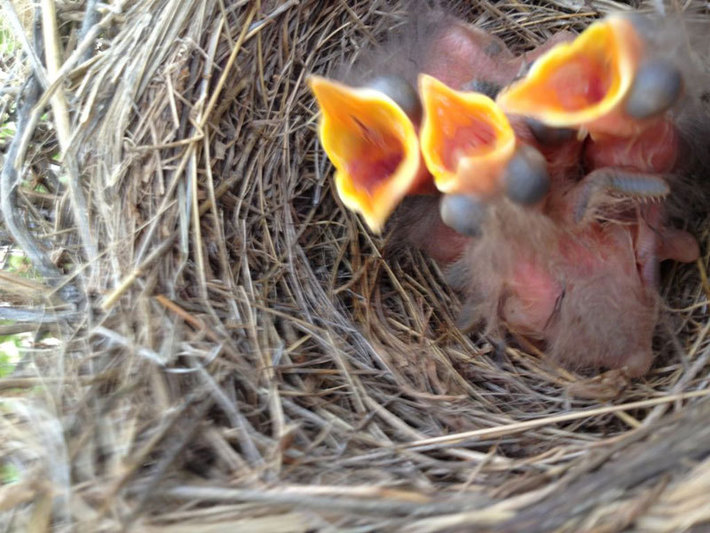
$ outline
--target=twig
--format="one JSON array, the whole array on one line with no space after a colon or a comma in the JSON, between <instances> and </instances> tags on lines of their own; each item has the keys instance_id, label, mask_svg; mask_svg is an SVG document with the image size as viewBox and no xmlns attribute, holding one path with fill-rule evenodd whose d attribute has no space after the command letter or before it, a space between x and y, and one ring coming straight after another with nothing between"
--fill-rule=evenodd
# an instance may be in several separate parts
<instances>
[{"instance_id":1,"label":"twig","mask_svg":"<svg viewBox=\"0 0 710 533\"><path fill-rule=\"evenodd\" d=\"M28 230L21 218L16 211L15 203L16 193L15 189L18 179L16 164L18 157L18 150L22 135L27 127L29 114L39 95L39 84L33 75L27 82L23 91L23 100L17 114L17 132L10 144L0 177L0 205L6 226L16 244L22 249L33 265L46 280L52 284L56 284L62 275Z\"/></svg>"},{"instance_id":2,"label":"twig","mask_svg":"<svg viewBox=\"0 0 710 533\"><path fill-rule=\"evenodd\" d=\"M12 320L20 322L30 322L34 324L47 324L56 323L61 321L72 320L79 317L79 313L71 310L57 311L49 311L42 309L37 310L31 309L22 309L6 307L0 307L0 320Z\"/></svg>"},{"instance_id":3,"label":"twig","mask_svg":"<svg viewBox=\"0 0 710 533\"><path fill-rule=\"evenodd\" d=\"M177 237L177 234L173 234L164 241L151 252L142 263L133 269L119 284L113 291L106 296L101 304L102 311L108 311L144 271L155 261L170 249Z\"/></svg>"},{"instance_id":4,"label":"twig","mask_svg":"<svg viewBox=\"0 0 710 533\"><path fill-rule=\"evenodd\" d=\"M89 225L89 210L85 195L81 187L79 165L73 153L68 153L71 139L70 118L67 101L61 86L54 93L50 100L57 137L68 175L68 187L74 221L77 226L88 264L94 266L98 253L98 249ZM42 21L48 77L54 81L59 73L63 55L56 25L56 12L54 0L41 0Z\"/></svg>"},{"instance_id":5,"label":"twig","mask_svg":"<svg viewBox=\"0 0 710 533\"><path fill-rule=\"evenodd\" d=\"M687 399L710 396L710 390L701 390L684 393L673 394L657 398L618 405L579 411L516 423L447 435L414 441L404 444L397 447L420 450L424 448L436 447L469 441L485 439L496 438L544 426L622 411L650 407Z\"/></svg>"},{"instance_id":6,"label":"twig","mask_svg":"<svg viewBox=\"0 0 710 533\"><path fill-rule=\"evenodd\" d=\"M84 42L91 29L99 22L99 14L97 8L98 0L89 0L86 2L85 13L79 33L79 38L81 42ZM93 54L90 46L86 46L84 52L80 57L79 62L86 62ZM87 41L87 45L94 41Z\"/></svg>"},{"instance_id":7,"label":"twig","mask_svg":"<svg viewBox=\"0 0 710 533\"><path fill-rule=\"evenodd\" d=\"M207 487L185 485L166 489L157 494L161 496L186 501L200 500L214 502L258 502L274 505L292 505L305 508L333 511L342 511L372 515L426 516L459 510L463 504L475 508L476 500L470 497L463 499L459 502L440 502L424 503L420 501L403 501L396 498L397 491L392 491L393 498L385 497L386 491L380 491L377 498L368 499L353 497L340 498L314 494L310 487L284 487L279 489L269 490L224 488L217 486ZM482 506L485 499L477 503Z\"/></svg>"}]
</instances>

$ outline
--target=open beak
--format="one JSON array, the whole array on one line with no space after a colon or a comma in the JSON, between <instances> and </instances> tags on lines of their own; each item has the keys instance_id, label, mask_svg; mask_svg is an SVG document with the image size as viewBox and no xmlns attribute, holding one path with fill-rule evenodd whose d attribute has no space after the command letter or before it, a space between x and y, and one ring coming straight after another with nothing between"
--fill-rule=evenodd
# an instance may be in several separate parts
<instances>
[{"instance_id":1,"label":"open beak","mask_svg":"<svg viewBox=\"0 0 710 533\"><path fill-rule=\"evenodd\" d=\"M445 194L470 194L483 198L493 195L501 189L503 174L515 151L516 141L514 132L505 115L492 99L480 93L457 91L428 75L421 74L419 78L419 90L424 113L420 136L422 154L427 167L433 176L436 187Z\"/></svg>"},{"instance_id":2,"label":"open beak","mask_svg":"<svg viewBox=\"0 0 710 533\"><path fill-rule=\"evenodd\" d=\"M625 104L634 83L643 55L643 41L630 20L619 16L613 16L593 24L572 42L559 44L538 59L532 66L526 77L512 84L498 95L497 102L505 112L531 117L553 127L574 127L593 134L609 134L623 136L635 134L644 127L643 121L629 115Z\"/></svg>"},{"instance_id":3,"label":"open beak","mask_svg":"<svg viewBox=\"0 0 710 533\"><path fill-rule=\"evenodd\" d=\"M346 207L362 214L367 225L375 232L380 232L389 216L405 195L415 190L430 178L421 162L418 136L413 122L393 99L382 92L372 88L354 88L317 76L310 76L309 83L322 112L319 125L319 135L323 147L336 169L335 178L336 190Z\"/></svg>"}]
</instances>

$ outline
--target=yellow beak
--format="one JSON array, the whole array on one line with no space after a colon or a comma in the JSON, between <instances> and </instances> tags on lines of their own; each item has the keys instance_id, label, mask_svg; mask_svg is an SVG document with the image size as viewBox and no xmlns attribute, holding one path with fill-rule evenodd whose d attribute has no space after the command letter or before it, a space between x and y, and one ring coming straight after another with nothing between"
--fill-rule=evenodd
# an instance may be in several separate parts
<instances>
[{"instance_id":1,"label":"yellow beak","mask_svg":"<svg viewBox=\"0 0 710 533\"><path fill-rule=\"evenodd\" d=\"M643 125L627 116L622 105L633 83L643 50L643 43L630 20L616 16L593 24L572 42L559 44L538 59L525 78L512 84L498 95L497 102L506 113L530 116L552 127L575 127L596 134L630 135L640 130Z\"/></svg>"},{"instance_id":2,"label":"yellow beak","mask_svg":"<svg viewBox=\"0 0 710 533\"><path fill-rule=\"evenodd\" d=\"M484 197L492 195L500 189L503 172L515 150L516 141L514 132L505 115L492 99L480 93L456 91L433 77L423 74L419 78L419 89L424 111L424 116L420 134L422 154L427 167L433 176L436 187L445 194L466 193Z\"/></svg>"},{"instance_id":3,"label":"yellow beak","mask_svg":"<svg viewBox=\"0 0 710 533\"><path fill-rule=\"evenodd\" d=\"M308 81L322 112L319 125L319 136L323 147L336 169L335 182L337 193L347 208L360 213L369 227L375 232L380 232L389 216L405 195L417 187L428 176L422 164L418 137L414 124L402 109L390 98L380 91L368 88L355 88L317 76L312 76Z\"/></svg>"}]
</instances>

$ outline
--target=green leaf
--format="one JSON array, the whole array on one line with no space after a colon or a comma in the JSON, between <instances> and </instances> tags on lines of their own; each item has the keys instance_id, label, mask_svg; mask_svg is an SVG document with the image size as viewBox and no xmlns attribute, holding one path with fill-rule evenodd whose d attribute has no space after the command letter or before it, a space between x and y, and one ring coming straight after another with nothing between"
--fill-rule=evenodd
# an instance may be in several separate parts
<instances>
[{"instance_id":1,"label":"green leaf","mask_svg":"<svg viewBox=\"0 0 710 533\"><path fill-rule=\"evenodd\" d=\"M9 336L0 337L0 378L4 377L12 373L21 358L20 348L21 338L17 335L11 335Z\"/></svg>"},{"instance_id":2,"label":"green leaf","mask_svg":"<svg viewBox=\"0 0 710 533\"><path fill-rule=\"evenodd\" d=\"M9 121L0 125L0 140L8 140L14 137L16 130L16 125L14 121Z\"/></svg>"},{"instance_id":3,"label":"green leaf","mask_svg":"<svg viewBox=\"0 0 710 533\"><path fill-rule=\"evenodd\" d=\"M5 484L9 484L19 482L21 477L19 469L14 465L8 462L0 464L0 483Z\"/></svg>"},{"instance_id":4,"label":"green leaf","mask_svg":"<svg viewBox=\"0 0 710 533\"><path fill-rule=\"evenodd\" d=\"M14 36L3 16L0 20L0 54L5 55L15 54L19 49L21 45L14 37Z\"/></svg>"},{"instance_id":5,"label":"green leaf","mask_svg":"<svg viewBox=\"0 0 710 533\"><path fill-rule=\"evenodd\" d=\"M31 262L25 255L12 253L9 258L7 263L9 272L23 273L27 272L31 267Z\"/></svg>"}]
</instances>

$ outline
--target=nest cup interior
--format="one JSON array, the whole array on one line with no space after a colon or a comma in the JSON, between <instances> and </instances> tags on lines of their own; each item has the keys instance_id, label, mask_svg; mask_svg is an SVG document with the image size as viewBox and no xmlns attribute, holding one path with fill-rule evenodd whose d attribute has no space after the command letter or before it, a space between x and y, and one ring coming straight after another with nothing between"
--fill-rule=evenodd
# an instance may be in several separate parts
<instances>
[{"instance_id":1,"label":"nest cup interior","mask_svg":"<svg viewBox=\"0 0 710 533\"><path fill-rule=\"evenodd\" d=\"M393 530L406 526L422 532L474 526L509 531L590 530L596 528L667 531L683 521L675 502L702 507L710 466L710 405L703 399L709 374L707 254L696 264L664 267L662 293L666 302L655 345L657 360L647 377L631 382L615 375L580 375L556 366L521 338L501 345L479 332L462 332L455 326L460 302L430 259L410 249L387 252L387 236L374 236L334 195L333 170L317 140L316 106L306 83L307 74L335 75L340 65L368 64L367 47L392 40L396 31L425 31L426 23L409 28L405 5L391 2L243 2L147 0L96 14L102 23L88 60L71 69L63 84L70 142L61 166L56 163L59 107L42 117L21 167L25 182L48 168L62 178L42 197L21 185L16 208L66 281L80 293L75 314L47 326L59 344L47 344L39 334L15 374L0 379L4 392L0 448L27 493L1 521L18 528L37 520L60 531L138 528L155 531L196 531L213 524L264 531ZM533 48L561 29L581 31L614 3L589 1L581 12L571 12L565 2L524 5L483 1L445 5L448 11L503 38L516 53ZM76 45L84 12L73 4L60 4L54 16L66 58ZM19 57L3 59L9 73L0 82L19 91L26 77ZM707 250L708 220L697 219L690 228ZM76 179L86 207L80 201L66 179ZM47 313L58 317L64 308L52 300ZM710 518L706 511L693 516L696 525Z\"/></svg>"}]
</instances>

